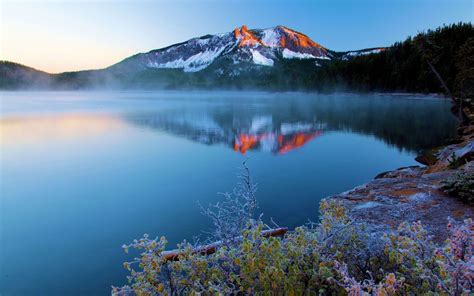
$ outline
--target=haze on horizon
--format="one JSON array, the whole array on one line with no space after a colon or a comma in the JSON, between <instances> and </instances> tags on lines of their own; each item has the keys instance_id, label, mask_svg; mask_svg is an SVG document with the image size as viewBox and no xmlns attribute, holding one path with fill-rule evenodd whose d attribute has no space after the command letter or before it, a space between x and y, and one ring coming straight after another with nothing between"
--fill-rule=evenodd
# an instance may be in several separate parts
<instances>
[{"instance_id":1,"label":"haze on horizon","mask_svg":"<svg viewBox=\"0 0 474 296\"><path fill-rule=\"evenodd\" d=\"M116 3L108 0L57 1L37 0L24 1L4 0L0 2L0 59L19 63L52 73L101 68L106 67L134 54L160 48L206 34L226 32L245 24L250 28L265 28L281 25L300 31L327 48L340 51L390 45L420 31L459 21L471 22L473 17L473 3L469 0L392 0L365 0L361 1L323 0L283 2L266 0L255 3L248 1L151 1L141 0Z\"/></svg>"}]
</instances>

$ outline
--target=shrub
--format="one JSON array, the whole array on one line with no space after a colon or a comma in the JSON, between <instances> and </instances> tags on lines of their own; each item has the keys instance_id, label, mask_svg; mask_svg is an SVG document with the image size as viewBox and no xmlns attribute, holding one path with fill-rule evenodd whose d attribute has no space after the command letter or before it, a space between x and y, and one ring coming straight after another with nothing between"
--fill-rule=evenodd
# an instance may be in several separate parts
<instances>
[{"instance_id":1,"label":"shrub","mask_svg":"<svg viewBox=\"0 0 474 296\"><path fill-rule=\"evenodd\" d=\"M136 248L142 252L140 257L123 265L130 271L129 281L132 285L113 289L113 295L141 295L215 293L236 294L324 294L375 295L413 294L468 295L473 288L474 268L474 259L472 255L474 228L473 220L467 220L459 226L453 221L449 221L450 236L445 245L437 248L419 222L402 224L397 231L384 236L385 249L368 260L380 263L364 271L369 278L360 278L363 274L357 267L365 260L369 250L362 239L366 236L347 217L342 209L335 203L323 202L322 207L327 209L323 214L322 222L314 228L300 226L283 239L274 237L266 238L259 235L264 226L260 221L256 226L244 231L240 242L220 247L215 254L205 255L193 252L194 248L186 242L179 245L179 261L166 261L162 255L167 241L163 238L150 240L148 235L124 248Z\"/></svg>"},{"instance_id":2,"label":"shrub","mask_svg":"<svg viewBox=\"0 0 474 296\"><path fill-rule=\"evenodd\" d=\"M112 295L252 294L279 295L343 295L347 294L355 296L371 295L468 295L474 288L474 264L473 251L474 224L471 219L459 224L450 219L448 224L449 238L443 246L437 247L420 222L402 223L399 228L380 237L373 237L366 225L352 220L343 207L334 200L323 200L320 205L320 221L299 227L282 238L261 236L262 231L268 227L259 218L253 219L253 213L256 207L255 188L247 177L249 172L245 169L243 187L225 198L226 202L210 207L211 212L203 211L215 221L218 231L211 236L222 238L215 253L206 255L197 247L185 242L178 245L178 260L168 260L164 253L167 243L165 238L150 239L148 235L123 247L126 252L131 248L139 251L140 256L123 265L130 272L128 285L120 288L112 287ZM222 222L246 221L238 229L226 226ZM242 218L222 219L233 215L236 210Z\"/></svg>"},{"instance_id":3,"label":"shrub","mask_svg":"<svg viewBox=\"0 0 474 296\"><path fill-rule=\"evenodd\" d=\"M456 152L452 152L451 156L448 159L448 168L452 169L456 169L462 165L462 163L455 153Z\"/></svg>"},{"instance_id":4,"label":"shrub","mask_svg":"<svg viewBox=\"0 0 474 296\"><path fill-rule=\"evenodd\" d=\"M462 200L470 203L474 202L474 173L470 172L465 172L461 171L446 181L443 185L443 189L447 194L461 198Z\"/></svg>"},{"instance_id":5,"label":"shrub","mask_svg":"<svg viewBox=\"0 0 474 296\"><path fill-rule=\"evenodd\" d=\"M322 202L324 209L320 226L314 228L305 226L298 228L283 239L274 237L264 238L260 234L266 225L257 220L241 233L241 238L219 248L216 253L207 256L192 251L195 249L187 242L179 245L179 261L166 261L161 255L167 243L164 238L152 240L147 236L123 248L134 248L142 251L141 257L124 265L130 272L129 281L133 283L131 287L114 288L113 293L119 295L125 294L152 295L164 292L171 294L184 294L220 292L230 294L241 292L251 294L267 292L281 292L299 294L311 291L325 292L338 290L336 283L329 280L335 275L333 268L335 259L346 253L355 257L360 240L344 210L333 202ZM133 266L138 266L139 270L135 270Z\"/></svg>"},{"instance_id":6,"label":"shrub","mask_svg":"<svg viewBox=\"0 0 474 296\"><path fill-rule=\"evenodd\" d=\"M238 183L236 188L230 193L222 193L223 201L208 206L207 208L201 207L202 214L211 219L214 228L209 234L209 240L217 241L221 241L225 243L231 242L237 237L241 235L242 231L249 227L249 225L254 223L257 206L256 194L257 186L252 181L249 168L244 160L241 171L238 175Z\"/></svg>"}]
</instances>

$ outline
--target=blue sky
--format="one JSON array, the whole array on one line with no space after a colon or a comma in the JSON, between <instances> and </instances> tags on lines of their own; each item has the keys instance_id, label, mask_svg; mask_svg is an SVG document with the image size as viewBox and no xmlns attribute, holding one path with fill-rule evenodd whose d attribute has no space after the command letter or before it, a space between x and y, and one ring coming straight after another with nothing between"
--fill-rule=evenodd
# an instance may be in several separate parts
<instances>
[{"instance_id":1,"label":"blue sky","mask_svg":"<svg viewBox=\"0 0 474 296\"><path fill-rule=\"evenodd\" d=\"M378 0L344 1L340 0L284 1L197 1L106 1L81 1L1 0L0 5L0 58L21 63L51 72L56 72L105 67L135 53L158 48L210 33L226 32L245 23L250 28L265 28L281 24L304 33L320 44L334 50L345 50L388 45L429 28L460 21L473 21L473 0Z\"/></svg>"}]
</instances>

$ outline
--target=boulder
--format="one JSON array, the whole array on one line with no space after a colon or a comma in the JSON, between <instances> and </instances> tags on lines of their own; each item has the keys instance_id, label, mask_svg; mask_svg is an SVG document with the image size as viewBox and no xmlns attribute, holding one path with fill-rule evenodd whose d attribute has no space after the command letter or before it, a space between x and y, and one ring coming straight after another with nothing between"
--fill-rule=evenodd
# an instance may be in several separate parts
<instances>
[{"instance_id":1,"label":"boulder","mask_svg":"<svg viewBox=\"0 0 474 296\"><path fill-rule=\"evenodd\" d=\"M458 173L460 169L445 169L430 172L431 167L421 167L413 166L379 174L374 180L343 193L327 198L339 201L357 223L364 223L373 235L382 235L386 230L394 229L404 221L412 222L421 221L427 230L432 233L436 241L441 242L447 237L447 217L460 221L469 218L474 218L474 207L454 197L449 196L442 190L443 182ZM474 161L463 166L462 170L474 173ZM473 147L465 145L460 152L460 156L466 156Z\"/></svg>"}]
</instances>

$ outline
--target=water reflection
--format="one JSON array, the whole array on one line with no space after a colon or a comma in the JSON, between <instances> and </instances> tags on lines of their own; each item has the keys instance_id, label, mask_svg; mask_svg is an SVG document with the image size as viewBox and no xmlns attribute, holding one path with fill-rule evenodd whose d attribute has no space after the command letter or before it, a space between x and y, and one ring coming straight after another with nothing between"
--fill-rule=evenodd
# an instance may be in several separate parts
<instances>
[{"instance_id":1,"label":"water reflection","mask_svg":"<svg viewBox=\"0 0 474 296\"><path fill-rule=\"evenodd\" d=\"M189 107L183 106L172 109L136 112L122 115L125 120L139 126L162 131L208 145L222 144L242 154L252 150L268 152L278 155L284 154L302 146L327 132L342 131L374 136L392 146L415 153L441 144L443 140L453 135L455 123L454 117L447 110L447 103L441 100L425 100L409 98L398 98L365 96L318 96L310 99L298 97L288 101L274 100L270 102L237 102L230 100L224 104L205 104Z\"/></svg>"},{"instance_id":2,"label":"water reflection","mask_svg":"<svg viewBox=\"0 0 474 296\"><path fill-rule=\"evenodd\" d=\"M118 117L104 114L98 115L69 113L48 117L26 117L0 118L0 143L3 145L33 145L53 141L82 138L103 137L112 131L123 127L123 121Z\"/></svg>"},{"instance_id":3,"label":"water reflection","mask_svg":"<svg viewBox=\"0 0 474 296\"><path fill-rule=\"evenodd\" d=\"M287 135L274 133L266 133L254 135L250 134L239 134L234 143L234 151L244 154L249 150L259 149L265 151L270 151L276 154L284 154L297 148L301 147L321 134L320 130L315 132L300 132Z\"/></svg>"}]
</instances>

